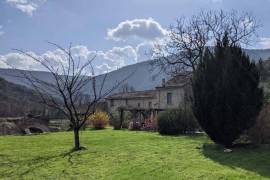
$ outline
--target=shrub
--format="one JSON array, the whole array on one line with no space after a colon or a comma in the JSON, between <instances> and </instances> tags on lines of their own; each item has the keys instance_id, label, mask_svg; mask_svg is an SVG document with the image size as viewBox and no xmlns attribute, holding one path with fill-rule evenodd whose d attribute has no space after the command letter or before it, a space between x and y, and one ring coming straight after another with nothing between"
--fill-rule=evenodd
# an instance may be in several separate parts
<instances>
[{"instance_id":1,"label":"shrub","mask_svg":"<svg viewBox=\"0 0 270 180\"><path fill-rule=\"evenodd\" d=\"M154 115L153 113L152 113L149 118L145 119L145 121L143 127L140 129L147 131L153 131L157 130L157 119Z\"/></svg>"},{"instance_id":2,"label":"shrub","mask_svg":"<svg viewBox=\"0 0 270 180\"><path fill-rule=\"evenodd\" d=\"M204 56L195 73L194 71L192 88L194 97L193 106L194 113L201 127L215 143L223 145L226 147L232 146L234 141L246 130L254 125L256 117L260 110L263 100L263 94L262 89L258 88L260 77L257 67L241 49L241 48L235 45L231 45L226 33L222 42L218 42L213 52L207 48L204 54Z\"/></svg>"},{"instance_id":3,"label":"shrub","mask_svg":"<svg viewBox=\"0 0 270 180\"><path fill-rule=\"evenodd\" d=\"M141 130L142 126L142 124L138 121L131 121L129 124L129 125L128 129L131 130Z\"/></svg>"},{"instance_id":4,"label":"shrub","mask_svg":"<svg viewBox=\"0 0 270 180\"><path fill-rule=\"evenodd\" d=\"M120 116L118 112L115 112L111 114L110 119L110 125L112 125L113 126L115 130L121 129L121 127ZM126 128L126 130L129 126L129 123L131 119L131 113L129 112L124 112L123 120L122 124L122 128Z\"/></svg>"},{"instance_id":5,"label":"shrub","mask_svg":"<svg viewBox=\"0 0 270 180\"><path fill-rule=\"evenodd\" d=\"M185 110L181 109L175 110L167 110L158 114L157 124L159 133L165 135L172 135L183 134L192 133L199 129L199 127L197 122L193 115L191 110L188 108Z\"/></svg>"},{"instance_id":6,"label":"shrub","mask_svg":"<svg viewBox=\"0 0 270 180\"><path fill-rule=\"evenodd\" d=\"M248 132L248 134L251 140L255 143L259 144L263 144L270 143L270 104L266 104L262 109L257 119L255 124Z\"/></svg>"},{"instance_id":7,"label":"shrub","mask_svg":"<svg viewBox=\"0 0 270 180\"><path fill-rule=\"evenodd\" d=\"M93 128L96 129L103 129L107 126L109 121L109 117L107 113L102 111L98 111L96 112L92 115L89 118L90 123Z\"/></svg>"}]
</instances>

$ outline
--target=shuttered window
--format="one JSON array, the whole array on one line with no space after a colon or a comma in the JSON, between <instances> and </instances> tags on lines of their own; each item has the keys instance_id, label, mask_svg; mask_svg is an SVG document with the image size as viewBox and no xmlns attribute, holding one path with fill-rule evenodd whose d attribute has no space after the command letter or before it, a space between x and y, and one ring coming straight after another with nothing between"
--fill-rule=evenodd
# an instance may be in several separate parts
<instances>
[{"instance_id":1,"label":"shuttered window","mask_svg":"<svg viewBox=\"0 0 270 180\"><path fill-rule=\"evenodd\" d=\"M170 105L172 104L172 93L167 93L167 104Z\"/></svg>"}]
</instances>

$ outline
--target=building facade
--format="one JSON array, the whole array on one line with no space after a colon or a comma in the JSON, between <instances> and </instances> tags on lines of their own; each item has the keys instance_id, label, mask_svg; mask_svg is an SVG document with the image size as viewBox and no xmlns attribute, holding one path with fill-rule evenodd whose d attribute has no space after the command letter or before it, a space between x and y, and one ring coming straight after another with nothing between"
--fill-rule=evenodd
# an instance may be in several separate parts
<instances>
[{"instance_id":1,"label":"building facade","mask_svg":"<svg viewBox=\"0 0 270 180\"><path fill-rule=\"evenodd\" d=\"M138 91L121 93L117 93L107 97L106 99L108 106L109 112L115 112L121 110L127 110L132 111L136 110L141 111L147 111L151 110L156 111L161 111L167 109L176 109L185 105L189 96L191 92L189 77L180 75L178 75L166 82L163 80L160 86L156 87L154 90Z\"/></svg>"}]
</instances>

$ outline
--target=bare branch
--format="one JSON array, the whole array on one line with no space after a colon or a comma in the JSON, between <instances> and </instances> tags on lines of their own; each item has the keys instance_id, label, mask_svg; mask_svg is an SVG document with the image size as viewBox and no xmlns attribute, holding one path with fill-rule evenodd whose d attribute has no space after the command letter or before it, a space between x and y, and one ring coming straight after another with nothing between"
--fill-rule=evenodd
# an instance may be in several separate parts
<instances>
[{"instance_id":1,"label":"bare branch","mask_svg":"<svg viewBox=\"0 0 270 180\"><path fill-rule=\"evenodd\" d=\"M50 73L53 80L46 81L39 78L30 72L22 71L22 78L26 79L30 85L40 98L40 103L59 110L69 119L74 131L75 141L75 148L78 148L79 137L78 132L90 115L94 113L98 102L103 99L119 87L120 84L128 79L134 72L119 82L116 82L114 86L104 91L104 85L107 78L107 73L104 77L98 91L96 84L96 77L92 63L96 56L91 58L83 64L80 58L75 59L72 54L72 48L71 43L68 49L66 49L54 43L48 43L58 48L65 55L65 59L58 60L58 67L54 66L48 59L40 57L36 57L31 54L21 50L15 49L18 52L30 58L41 65ZM91 85L90 92L86 93L84 92L89 84Z\"/></svg>"},{"instance_id":2,"label":"bare branch","mask_svg":"<svg viewBox=\"0 0 270 180\"><path fill-rule=\"evenodd\" d=\"M262 26L257 22L256 18L249 13L243 13L241 14L235 11L227 12L221 11L202 11L197 15L193 16L189 19L181 18L176 21L176 25L170 27L168 38L163 44L156 44L153 50L153 55L155 60L152 65L161 69L165 72L172 75L194 71L201 60L206 47L212 45L216 42L221 40L226 31L228 35L231 46L236 45L249 45L256 33L257 29Z\"/></svg>"}]
</instances>

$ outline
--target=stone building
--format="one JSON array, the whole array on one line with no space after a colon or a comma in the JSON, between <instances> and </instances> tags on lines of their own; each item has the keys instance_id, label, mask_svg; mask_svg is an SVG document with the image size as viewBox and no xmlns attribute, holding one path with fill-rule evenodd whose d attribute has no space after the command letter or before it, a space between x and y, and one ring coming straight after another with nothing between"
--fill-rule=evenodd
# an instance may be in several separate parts
<instances>
[{"instance_id":1,"label":"stone building","mask_svg":"<svg viewBox=\"0 0 270 180\"><path fill-rule=\"evenodd\" d=\"M109 96L106 99L108 105L108 109L110 113L117 112L123 113L123 111L129 111L135 115L140 119L146 119L151 113L155 115L160 111L168 109L175 109L186 106L188 102L188 97L190 97L191 90L190 85L190 81L188 76L178 75L167 81L167 82L163 78L161 85L157 87L153 90L139 91L121 93L117 93Z\"/></svg>"}]
</instances>

